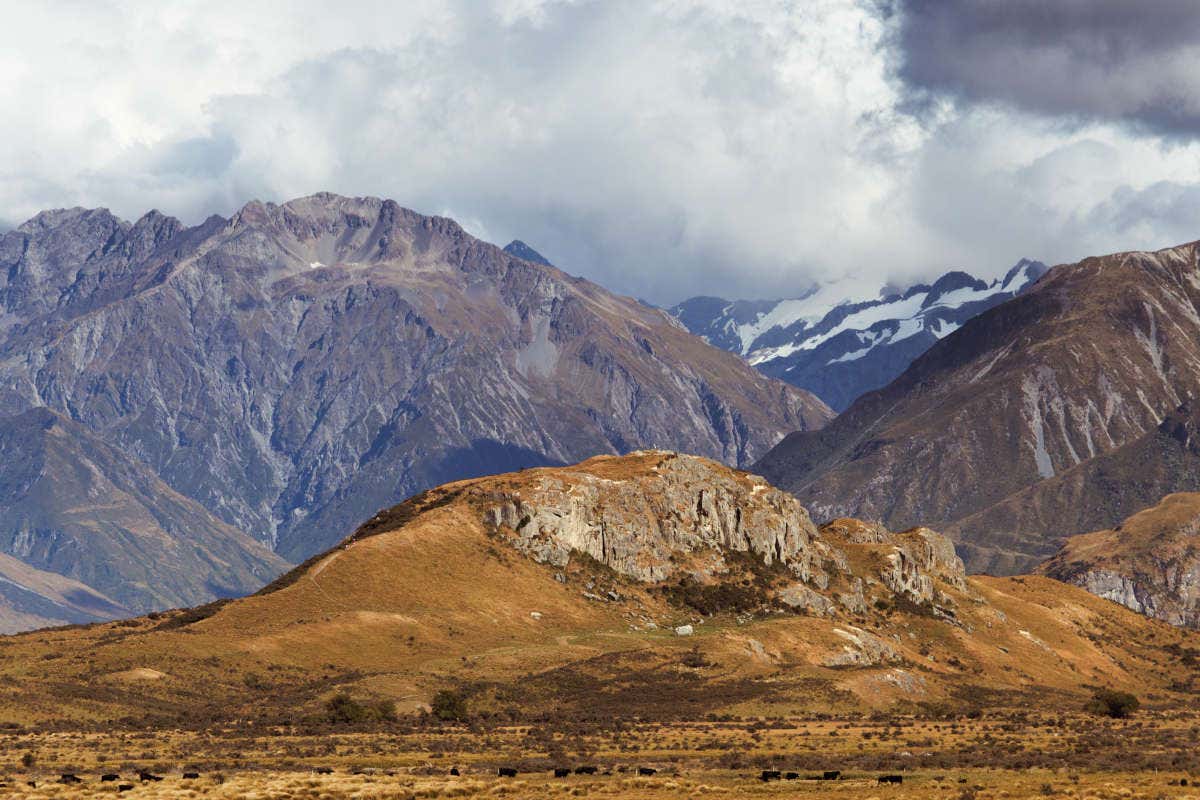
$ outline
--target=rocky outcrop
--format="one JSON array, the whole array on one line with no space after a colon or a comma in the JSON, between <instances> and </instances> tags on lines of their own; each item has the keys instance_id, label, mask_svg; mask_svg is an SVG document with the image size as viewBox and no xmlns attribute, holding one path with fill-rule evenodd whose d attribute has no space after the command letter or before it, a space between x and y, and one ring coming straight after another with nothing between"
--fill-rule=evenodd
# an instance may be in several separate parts
<instances>
[{"instance_id":1,"label":"rocky outcrop","mask_svg":"<svg viewBox=\"0 0 1200 800\"><path fill-rule=\"evenodd\" d=\"M891 645L880 637L856 627L846 626L846 628L834 628L833 633L845 641L840 649L825 659L822 665L830 667L863 667L897 663L903 660L899 652Z\"/></svg>"},{"instance_id":2,"label":"rocky outcrop","mask_svg":"<svg viewBox=\"0 0 1200 800\"><path fill-rule=\"evenodd\" d=\"M1122 253L1055 267L1028 291L972 319L934 345L886 388L862 396L824 430L793 433L752 468L776 485L795 493L819 522L842 515L877 520L893 531L925 524L953 535L970 571L1026 572L1053 553L1063 529L1054 524L1103 498L1075 480L1062 492L1045 492L1034 505L1009 500L1039 483L1061 477L1079 466L1144 437L1193 394L1200 383L1200 243L1160 251ZM1036 515L1035 525L1012 525ZM1084 488L1083 496L1072 495L1071 485Z\"/></svg>"},{"instance_id":3,"label":"rocky outcrop","mask_svg":"<svg viewBox=\"0 0 1200 800\"><path fill-rule=\"evenodd\" d=\"M955 605L953 595L967 592L964 568L948 539L926 528L893 535L878 526L846 518L817 530L798 502L757 476L728 469L703 458L648 450L620 458L596 458L572 468L530 471L500 482L482 481L465 490L476 499L487 527L513 547L537 561L562 568L585 556L634 581L650 584L686 579L705 586L744 579L731 555L747 553L766 566L782 567L782 575L765 597L778 607L816 616L862 615L878 603L891 608L897 597L930 608Z\"/></svg>"},{"instance_id":4,"label":"rocky outcrop","mask_svg":"<svg viewBox=\"0 0 1200 800\"><path fill-rule=\"evenodd\" d=\"M760 478L715 467L710 461L686 455L633 453L657 459L652 468L620 480L581 472L540 474L517 490L501 497L487 512L489 524L512 532L509 543L539 561L564 567L573 553L584 553L622 574L644 582L659 582L677 573L680 554L711 556L713 564L702 572L721 569L724 551L752 552L767 564L784 563L803 581L828 584L823 564L835 558L796 499L770 486Z\"/></svg>"},{"instance_id":5,"label":"rocky outcrop","mask_svg":"<svg viewBox=\"0 0 1200 800\"><path fill-rule=\"evenodd\" d=\"M936 600L935 578L947 583L962 591L966 589L965 568L949 539L927 528L919 528L892 536L895 544L886 557L888 567L883 573L883 579L886 586L894 592L906 596L919 603L932 603Z\"/></svg>"},{"instance_id":6,"label":"rocky outcrop","mask_svg":"<svg viewBox=\"0 0 1200 800\"><path fill-rule=\"evenodd\" d=\"M1042 574L1070 583L1143 614L1177 626L1200 628L1200 493L1178 493L1164 498L1156 505L1130 517L1114 529L1098 531L1069 538L1058 553L1038 569Z\"/></svg>"},{"instance_id":7,"label":"rocky outcrop","mask_svg":"<svg viewBox=\"0 0 1200 800\"><path fill-rule=\"evenodd\" d=\"M376 510L443 482L537 465L572 463L588 456L660 445L744 465L758 457L790 430L819 427L832 413L810 394L770 379L681 329L666 313L471 237L452 220L415 213L388 200L320 194L279 205L252 201L229 219L214 217L191 229L154 211L131 225L102 210L48 211L0 238L0 409L49 407L140 462L176 491L290 559L299 560L336 542Z\"/></svg>"}]
</instances>

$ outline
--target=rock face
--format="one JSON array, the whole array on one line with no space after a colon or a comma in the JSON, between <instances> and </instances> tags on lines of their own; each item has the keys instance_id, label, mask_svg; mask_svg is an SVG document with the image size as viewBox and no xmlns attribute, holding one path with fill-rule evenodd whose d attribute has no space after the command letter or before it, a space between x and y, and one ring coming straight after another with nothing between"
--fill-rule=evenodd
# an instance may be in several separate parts
<instances>
[{"instance_id":1,"label":"rock face","mask_svg":"<svg viewBox=\"0 0 1200 800\"><path fill-rule=\"evenodd\" d=\"M512 545L542 562L564 567L574 552L584 553L624 575L646 582L664 581L678 570L675 560L680 554L711 553L719 563L723 550L750 552L768 563L786 563L801 579L828 582L821 566L832 557L803 508L792 496L780 492L756 477L720 469L707 460L690 456L634 453L658 460L652 468L617 481L583 472L541 474L520 490L504 496L488 513L491 525L513 530Z\"/></svg>"},{"instance_id":2,"label":"rock face","mask_svg":"<svg viewBox=\"0 0 1200 800\"><path fill-rule=\"evenodd\" d=\"M1150 433L1200 387L1200 270L1196 243L1152 253L1123 253L1056 267L1025 293L974 318L932 347L889 386L863 396L823 431L791 434L754 467L776 485L795 493L817 520L846 515L877 520L894 530L927 524L953 535L971 571L1026 572L1053 552L1063 531L1049 525L1060 511L1069 518L1074 501L1070 491L1041 493L1040 523L1011 536L1013 515L1026 504L1009 502L1031 487L1063 475ZM1007 510L969 518L993 508Z\"/></svg>"},{"instance_id":3,"label":"rock face","mask_svg":"<svg viewBox=\"0 0 1200 800\"><path fill-rule=\"evenodd\" d=\"M193 604L251 592L289 566L266 547L215 518L195 502L174 492L139 462L90 433L86 428L42 407L0 420L0 550L12 559L0 589L8 604L0 603L0 628L19 629L27 622L41 624L88 621Z\"/></svg>"},{"instance_id":4,"label":"rock face","mask_svg":"<svg viewBox=\"0 0 1200 800\"><path fill-rule=\"evenodd\" d=\"M1070 583L1143 614L1176 625L1200 629L1200 493L1178 493L1163 498L1161 502L1128 518L1118 527L1070 537L1058 553L1038 569L1043 574Z\"/></svg>"},{"instance_id":5,"label":"rock face","mask_svg":"<svg viewBox=\"0 0 1200 800\"><path fill-rule=\"evenodd\" d=\"M703 458L648 450L621 458L599 457L573 467L522 473L519 480L498 484L486 481L467 490L481 507L485 524L507 543L537 561L561 567L584 555L624 576L648 584L685 578L704 584L719 583L731 576L739 578L730 556L741 552L790 576L771 592L772 599L785 606L823 616L860 613L878 599L890 604L897 595L927 607L955 603L945 590L966 591L965 573L949 539L925 528L897 534L853 520L840 520L819 531L796 500L753 475L734 471Z\"/></svg>"},{"instance_id":6,"label":"rock face","mask_svg":"<svg viewBox=\"0 0 1200 800\"><path fill-rule=\"evenodd\" d=\"M694 297L670 309L688 329L718 347L741 354L765 373L812 392L840 412L865 392L885 386L931 346L976 315L1023 292L1047 271L1045 264L1022 259L1002 279L987 283L962 272L949 272L929 285L919 284L898 293L885 289L869 297L856 287L821 286L799 299L772 301L730 301L713 297Z\"/></svg>"},{"instance_id":7,"label":"rock face","mask_svg":"<svg viewBox=\"0 0 1200 800\"><path fill-rule=\"evenodd\" d=\"M101 209L46 212L0 238L0 406L13 412L44 405L142 463L171 488L290 559L298 560L334 543L375 510L429 486L464 477L651 446L672 447L747 465L790 430L818 427L832 416L825 405L805 392L763 377L736 357L705 345L665 314L539 263L524 260L471 237L450 219L421 216L390 201L322 194L279 205L251 202L230 219L215 217L192 229L153 211L131 226Z\"/></svg>"}]
</instances>

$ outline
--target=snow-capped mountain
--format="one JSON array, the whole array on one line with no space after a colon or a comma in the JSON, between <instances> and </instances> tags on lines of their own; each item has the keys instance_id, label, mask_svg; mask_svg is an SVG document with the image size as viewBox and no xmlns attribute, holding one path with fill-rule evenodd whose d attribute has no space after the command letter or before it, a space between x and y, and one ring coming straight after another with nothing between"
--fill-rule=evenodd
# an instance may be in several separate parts
<instances>
[{"instance_id":1,"label":"snow-capped mountain","mask_svg":"<svg viewBox=\"0 0 1200 800\"><path fill-rule=\"evenodd\" d=\"M847 280L820 285L799 298L774 301L730 301L713 297L694 297L668 310L691 331L716 346L738 353L765 373L813 392L839 412L864 392L886 385L929 347L974 316L1022 292L1048 270L1041 262L1022 259L1002 278L988 283L961 271L948 272L930 285L918 284L900 293L871 292Z\"/></svg>"}]
</instances>

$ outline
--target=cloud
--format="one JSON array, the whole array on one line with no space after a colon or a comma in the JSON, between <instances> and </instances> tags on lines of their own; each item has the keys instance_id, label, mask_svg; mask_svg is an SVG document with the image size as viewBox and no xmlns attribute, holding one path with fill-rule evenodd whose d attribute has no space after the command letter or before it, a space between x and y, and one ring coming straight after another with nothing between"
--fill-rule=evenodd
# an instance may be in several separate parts
<instances>
[{"instance_id":1,"label":"cloud","mask_svg":"<svg viewBox=\"0 0 1200 800\"><path fill-rule=\"evenodd\" d=\"M0 38L0 140L10 158L0 163L0 217L23 219L45 207L104 205L131 220L153 206L193 223L212 213L228 214L250 199L283 200L321 190L390 197L421 212L451 215L493 242L524 239L560 266L622 292L667 304L697 292L759 298L792 294L815 282L848 276L873 285L929 278L953 267L993 276L1023 256L1066 261L1098 250L1173 244L1186 225L1200 153L1190 142L1131 134L1125 121L1068 109L1071 125L1026 103L967 94L896 66L913 34L913 5L889 16L872 0L760 0L546 0L346 2L333 14L324 2L214 2L155 5L112 1L58 13L39 3L16 7ZM930 24L975 29L930 7ZM919 114L911 102L914 90L927 95Z\"/></svg>"},{"instance_id":2,"label":"cloud","mask_svg":"<svg viewBox=\"0 0 1200 800\"><path fill-rule=\"evenodd\" d=\"M1148 133L1185 138L1200 136L1200 5L1192 0L1155 0L1143 3L1120 0L974 0L947 3L942 0L899 0L897 46L900 76L915 90L971 103L1000 103L1066 120L1122 122Z\"/></svg>"}]
</instances>

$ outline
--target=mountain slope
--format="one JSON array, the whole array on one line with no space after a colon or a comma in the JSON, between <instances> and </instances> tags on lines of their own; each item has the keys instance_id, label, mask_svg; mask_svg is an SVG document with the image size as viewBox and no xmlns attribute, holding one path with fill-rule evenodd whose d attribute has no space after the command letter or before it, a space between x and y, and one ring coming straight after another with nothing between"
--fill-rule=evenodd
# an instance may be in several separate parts
<instances>
[{"instance_id":1,"label":"mountain slope","mask_svg":"<svg viewBox=\"0 0 1200 800\"><path fill-rule=\"evenodd\" d=\"M218 517L297 560L331 544L376 509L446 480L536 464L560 463L652 445L686 449L744 465L762 454L789 429L818 427L831 416L827 408L809 394L764 378L739 360L686 333L665 314L547 266L524 261L469 236L452 220L422 216L388 201L321 194L279 205L251 202L230 220L215 217L189 230L153 211L131 226L97 210L43 213L0 241L0 403L11 409L43 404L60 411L149 465L165 482Z\"/></svg>"},{"instance_id":2,"label":"mountain slope","mask_svg":"<svg viewBox=\"0 0 1200 800\"><path fill-rule=\"evenodd\" d=\"M1028 568L1030 553L1046 559L1057 551L1063 536L1113 526L1135 513L1158 503L1165 495L1177 492L1200 491L1200 407L1187 403L1167 416L1156 428L1125 445L1082 462L1050 478L1036 482L993 505L946 526L945 532L960 542L959 549L978 570L1002 574Z\"/></svg>"},{"instance_id":3,"label":"mountain slope","mask_svg":"<svg viewBox=\"0 0 1200 800\"><path fill-rule=\"evenodd\" d=\"M641 452L622 457L599 457L568 468L547 468L448 484L378 514L338 547L309 561L251 598L118 624L0 639L0 711L20 722L127 719L192 724L252 717L282 724L318 712L336 691L396 700L403 713L421 708L441 689L457 689L475 711L538 719L678 719L714 713L846 713L924 705L960 712L981 704L1027 703L1034 697L1082 705L1088 683L1150 691L1162 702L1177 702L1168 682L1180 676L1169 650L1194 643L1196 634L1170 628L1077 589L1044 578L968 579L946 538L924 528L898 534L852 520L838 520L818 530L795 499L756 478L703 459L663 452ZM89 661L45 655L87 651Z\"/></svg>"},{"instance_id":4,"label":"mountain slope","mask_svg":"<svg viewBox=\"0 0 1200 800\"><path fill-rule=\"evenodd\" d=\"M250 537L221 522L195 503L174 492L142 465L74 423L46 409L34 409L13 417L0 418L0 550L43 575L31 582L16 575L22 571L10 563L8 582L25 590L8 593L10 613L0 613L8 627L14 627L22 614L36 615L41 623L88 621L187 605L251 592L286 568L287 563ZM43 573L55 574L71 579L57 582Z\"/></svg>"},{"instance_id":5,"label":"mountain slope","mask_svg":"<svg viewBox=\"0 0 1200 800\"><path fill-rule=\"evenodd\" d=\"M928 524L953 531L953 524L1000 502L1019 491L1145 435L1200 386L1200 276L1196 243L1151 253L1121 253L1057 267L1027 292L977 317L932 347L889 386L860 398L823 432L791 434L755 467L779 486L795 492L819 518L853 515L882 520L891 527ZM1005 570L1025 571L1042 559L1055 535L1008 543ZM988 547L995 527L965 529L958 535L972 571L989 566L988 557L973 546Z\"/></svg>"},{"instance_id":6,"label":"mountain slope","mask_svg":"<svg viewBox=\"0 0 1200 800\"><path fill-rule=\"evenodd\" d=\"M81 583L54 573L36 569L9 555L0 553L0 636L28 630L70 623L88 623L130 616L136 612L119 604Z\"/></svg>"},{"instance_id":7,"label":"mountain slope","mask_svg":"<svg viewBox=\"0 0 1200 800\"><path fill-rule=\"evenodd\" d=\"M716 346L741 354L767 374L813 392L839 412L865 392L886 385L920 354L971 318L1023 292L1047 271L1044 264L1023 259L1002 278L989 284L961 272L948 272L930 285L918 284L898 293L870 297L858 287L835 284L819 287L801 298L779 301L728 301L711 297L695 297L670 309L687 328Z\"/></svg>"},{"instance_id":8,"label":"mountain slope","mask_svg":"<svg viewBox=\"0 0 1200 800\"><path fill-rule=\"evenodd\" d=\"M1170 494L1157 504L1130 517L1114 528L1071 537L1054 557L1038 568L1043 574L1081 587L1136 611L1172 624L1200 628L1200 493Z\"/></svg>"}]
</instances>

